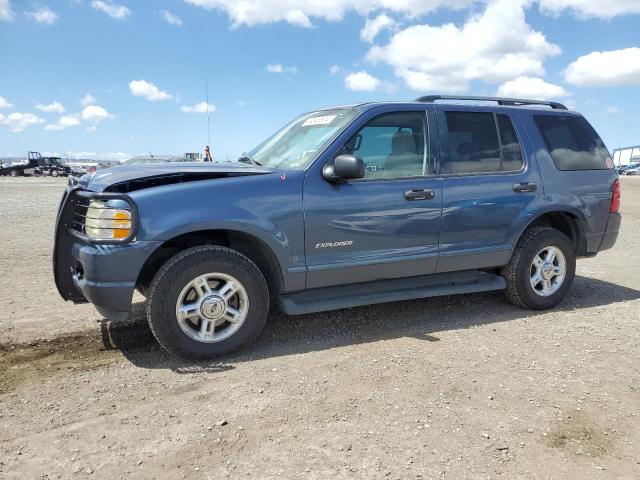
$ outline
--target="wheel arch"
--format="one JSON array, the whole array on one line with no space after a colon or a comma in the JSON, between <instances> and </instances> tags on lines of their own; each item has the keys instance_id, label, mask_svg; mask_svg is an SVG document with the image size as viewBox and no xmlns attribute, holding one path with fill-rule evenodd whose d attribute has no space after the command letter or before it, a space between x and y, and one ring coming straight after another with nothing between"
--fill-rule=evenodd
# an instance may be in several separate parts
<instances>
[{"instance_id":1,"label":"wheel arch","mask_svg":"<svg viewBox=\"0 0 640 480\"><path fill-rule=\"evenodd\" d=\"M542 212L533 218L519 231L516 242L514 242L512 249L512 253L518 243L527 230L532 227L539 226L546 226L557 229L565 234L573 242L576 257L586 256L587 252L587 245L585 224L585 220L581 212L562 209L555 209Z\"/></svg>"},{"instance_id":2,"label":"wheel arch","mask_svg":"<svg viewBox=\"0 0 640 480\"><path fill-rule=\"evenodd\" d=\"M237 251L253 261L263 274L268 286L270 295L273 299L282 289L284 280L277 257L273 251L265 242L254 235L237 230L223 229L207 229L205 230L195 230L180 234L166 240L153 251L144 264L138 276L136 286L145 296L148 288L155 274L167 260L179 252L189 248L204 245L215 245L224 246Z\"/></svg>"}]
</instances>

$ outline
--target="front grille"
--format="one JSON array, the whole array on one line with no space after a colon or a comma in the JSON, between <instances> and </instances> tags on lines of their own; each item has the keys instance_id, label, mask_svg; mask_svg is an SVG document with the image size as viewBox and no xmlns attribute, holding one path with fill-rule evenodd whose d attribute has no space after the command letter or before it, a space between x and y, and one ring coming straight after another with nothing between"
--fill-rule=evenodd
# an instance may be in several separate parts
<instances>
[{"instance_id":1,"label":"front grille","mask_svg":"<svg viewBox=\"0 0 640 480\"><path fill-rule=\"evenodd\" d=\"M90 201L90 199L81 197L75 194L72 200L73 204L73 215L71 228L76 231L83 234L85 233L85 221Z\"/></svg>"}]
</instances>

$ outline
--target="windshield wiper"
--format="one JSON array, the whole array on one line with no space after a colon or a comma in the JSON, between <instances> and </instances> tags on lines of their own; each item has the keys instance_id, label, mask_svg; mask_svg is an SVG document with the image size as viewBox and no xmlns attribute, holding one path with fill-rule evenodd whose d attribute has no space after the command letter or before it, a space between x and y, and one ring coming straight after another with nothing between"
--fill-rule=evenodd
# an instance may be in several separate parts
<instances>
[{"instance_id":1,"label":"windshield wiper","mask_svg":"<svg viewBox=\"0 0 640 480\"><path fill-rule=\"evenodd\" d=\"M262 164L251 158L247 156L242 156L238 158L238 162L247 163L256 166L262 166Z\"/></svg>"}]
</instances>

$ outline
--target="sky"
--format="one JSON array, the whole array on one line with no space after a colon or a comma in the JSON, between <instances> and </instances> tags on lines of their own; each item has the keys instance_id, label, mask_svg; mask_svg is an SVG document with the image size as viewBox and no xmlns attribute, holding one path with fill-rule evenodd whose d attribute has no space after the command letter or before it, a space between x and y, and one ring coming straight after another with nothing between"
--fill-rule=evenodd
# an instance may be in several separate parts
<instances>
[{"instance_id":1,"label":"sky","mask_svg":"<svg viewBox=\"0 0 640 480\"><path fill-rule=\"evenodd\" d=\"M410 100L426 94L496 95L558 100L583 113L603 138L609 149L640 144L640 0L131 0L0 0L0 156L24 156L30 150L80 157L121 160L137 154L174 154L201 152L209 136L214 159L234 158L249 150L299 114L319 108L367 101Z\"/></svg>"}]
</instances>

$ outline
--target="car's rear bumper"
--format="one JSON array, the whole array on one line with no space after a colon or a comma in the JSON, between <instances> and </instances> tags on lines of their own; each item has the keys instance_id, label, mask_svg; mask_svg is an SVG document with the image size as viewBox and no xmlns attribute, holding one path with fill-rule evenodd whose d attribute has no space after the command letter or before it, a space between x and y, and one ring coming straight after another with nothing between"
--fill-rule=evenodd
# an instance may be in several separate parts
<instances>
[{"instance_id":1,"label":"car's rear bumper","mask_svg":"<svg viewBox=\"0 0 640 480\"><path fill-rule=\"evenodd\" d=\"M618 213L610 213L608 223L599 250L600 251L608 250L614 246L616 242L618 237L621 224L621 215Z\"/></svg>"}]
</instances>

